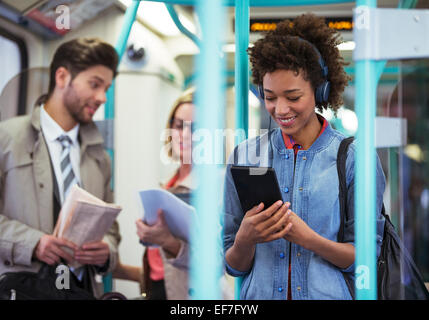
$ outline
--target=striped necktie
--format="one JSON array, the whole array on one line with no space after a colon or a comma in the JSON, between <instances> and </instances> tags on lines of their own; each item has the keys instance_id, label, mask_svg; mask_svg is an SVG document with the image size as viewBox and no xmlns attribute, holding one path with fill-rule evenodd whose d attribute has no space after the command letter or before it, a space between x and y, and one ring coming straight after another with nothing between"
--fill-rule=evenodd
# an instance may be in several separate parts
<instances>
[{"instance_id":1,"label":"striped necktie","mask_svg":"<svg viewBox=\"0 0 429 320\"><path fill-rule=\"evenodd\" d=\"M78 183L72 167L70 156L70 147L72 143L71 139L66 135L62 135L56 139L62 144L62 150L61 154L60 159L61 172L63 181L63 196L64 194L63 202L66 198L73 185Z\"/></svg>"}]
</instances>

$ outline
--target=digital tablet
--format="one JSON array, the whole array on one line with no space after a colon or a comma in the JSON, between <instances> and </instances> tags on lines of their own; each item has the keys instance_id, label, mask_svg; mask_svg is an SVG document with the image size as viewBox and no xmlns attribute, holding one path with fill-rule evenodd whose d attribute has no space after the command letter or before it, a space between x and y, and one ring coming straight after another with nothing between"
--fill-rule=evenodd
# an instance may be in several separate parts
<instances>
[{"instance_id":1,"label":"digital tablet","mask_svg":"<svg viewBox=\"0 0 429 320\"><path fill-rule=\"evenodd\" d=\"M270 167L231 166L231 172L241 205L244 214L249 210L262 202L264 203L264 209L268 208L277 201L282 199L277 177L274 169Z\"/></svg>"}]
</instances>

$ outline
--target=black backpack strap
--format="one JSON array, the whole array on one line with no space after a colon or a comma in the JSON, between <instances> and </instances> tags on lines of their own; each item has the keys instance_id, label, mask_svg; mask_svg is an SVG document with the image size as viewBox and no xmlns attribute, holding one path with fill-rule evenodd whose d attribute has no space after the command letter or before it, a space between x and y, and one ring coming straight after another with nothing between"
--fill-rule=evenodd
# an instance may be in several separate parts
<instances>
[{"instance_id":1,"label":"black backpack strap","mask_svg":"<svg viewBox=\"0 0 429 320\"><path fill-rule=\"evenodd\" d=\"M347 220L348 216L347 204L348 194L346 179L346 164L348 148L353 141L355 137L349 137L342 140L339 147L337 155L337 168L339 183L339 194L340 216L340 226L339 231L337 236L338 242L344 242L344 238L345 222ZM351 296L354 301L355 298L355 291L354 282L350 275L343 273L344 280L349 290Z\"/></svg>"},{"instance_id":2,"label":"black backpack strap","mask_svg":"<svg viewBox=\"0 0 429 320\"><path fill-rule=\"evenodd\" d=\"M337 238L339 243L344 241L344 236L345 222L347 218L347 201L348 195L347 191L346 174L346 166L347 154L349 146L353 141L355 137L351 136L342 140L339 147L337 155L337 168L339 183L339 194L340 216L340 227Z\"/></svg>"}]
</instances>

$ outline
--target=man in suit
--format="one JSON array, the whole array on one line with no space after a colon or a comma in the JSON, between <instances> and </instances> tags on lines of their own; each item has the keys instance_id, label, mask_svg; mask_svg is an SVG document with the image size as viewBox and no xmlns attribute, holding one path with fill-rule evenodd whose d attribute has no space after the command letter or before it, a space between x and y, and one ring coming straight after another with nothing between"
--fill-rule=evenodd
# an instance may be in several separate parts
<instances>
[{"instance_id":1,"label":"man in suit","mask_svg":"<svg viewBox=\"0 0 429 320\"><path fill-rule=\"evenodd\" d=\"M41 100L41 105L35 107L31 115L21 116L0 123L0 275L6 272L37 271L43 262L50 265L56 265L61 261L69 262L74 259L85 266L73 271L79 281L80 285L98 297L103 293L102 275L115 269L118 259L119 229L116 221L102 241L85 244L79 248L72 242L52 236L53 230L61 207L72 185L76 184L106 202L114 202L110 186L111 169L109 157L103 148L103 139L92 120L94 114L100 105L106 102L106 92L117 74L118 57L114 48L108 44L97 39L75 39L62 44L55 53L50 68L50 80L48 94ZM73 254L66 253L62 246L72 249Z\"/></svg>"}]
</instances>

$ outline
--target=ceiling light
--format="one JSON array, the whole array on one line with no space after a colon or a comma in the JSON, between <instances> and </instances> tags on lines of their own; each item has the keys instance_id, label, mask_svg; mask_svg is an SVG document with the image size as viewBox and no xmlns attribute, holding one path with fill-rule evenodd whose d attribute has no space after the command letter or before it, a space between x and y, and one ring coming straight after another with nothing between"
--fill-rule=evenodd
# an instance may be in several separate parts
<instances>
[{"instance_id":1,"label":"ceiling light","mask_svg":"<svg viewBox=\"0 0 429 320\"><path fill-rule=\"evenodd\" d=\"M235 44L233 43L229 43L231 44L225 44L222 46L222 50L225 52L230 53L234 53L235 51Z\"/></svg>"},{"instance_id":2,"label":"ceiling light","mask_svg":"<svg viewBox=\"0 0 429 320\"><path fill-rule=\"evenodd\" d=\"M337 46L340 51L350 51L354 50L355 46L355 42L353 41L347 41L342 43Z\"/></svg>"},{"instance_id":3,"label":"ceiling light","mask_svg":"<svg viewBox=\"0 0 429 320\"><path fill-rule=\"evenodd\" d=\"M421 162L424 160L424 155L422 150L418 144L408 144L410 145L406 145L404 149L404 153L411 159L415 161L420 163Z\"/></svg>"},{"instance_id":4,"label":"ceiling light","mask_svg":"<svg viewBox=\"0 0 429 320\"><path fill-rule=\"evenodd\" d=\"M236 49L235 43L228 43L230 44L225 44L222 46L222 50L225 52L230 53L234 53ZM253 43L249 43L248 48L250 48L254 46L254 44Z\"/></svg>"},{"instance_id":5,"label":"ceiling light","mask_svg":"<svg viewBox=\"0 0 429 320\"><path fill-rule=\"evenodd\" d=\"M349 109L342 107L338 110L337 115L340 120L341 118L342 127L346 130L351 134L355 134L358 128L358 120L356 115L355 112Z\"/></svg>"},{"instance_id":6,"label":"ceiling light","mask_svg":"<svg viewBox=\"0 0 429 320\"><path fill-rule=\"evenodd\" d=\"M315 111L319 113L329 122L334 119L334 114L332 110L330 109L323 109L321 113L319 112L321 111L317 110Z\"/></svg>"},{"instance_id":7,"label":"ceiling light","mask_svg":"<svg viewBox=\"0 0 429 320\"><path fill-rule=\"evenodd\" d=\"M145 23L165 36L176 36L180 35L180 32L173 20L172 20L168 11L164 3L148 1L140 1L139 8L137 14L140 19ZM195 26L187 17L180 13L177 14L179 18L184 27L188 29L191 32L195 33ZM118 0L127 7L131 4L132 0Z\"/></svg>"}]
</instances>

